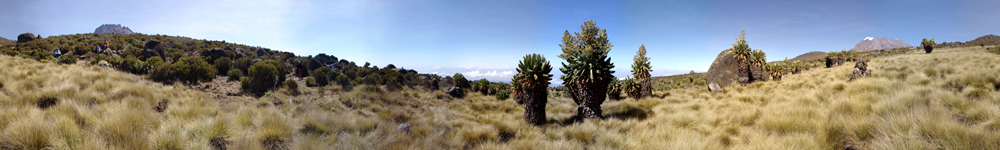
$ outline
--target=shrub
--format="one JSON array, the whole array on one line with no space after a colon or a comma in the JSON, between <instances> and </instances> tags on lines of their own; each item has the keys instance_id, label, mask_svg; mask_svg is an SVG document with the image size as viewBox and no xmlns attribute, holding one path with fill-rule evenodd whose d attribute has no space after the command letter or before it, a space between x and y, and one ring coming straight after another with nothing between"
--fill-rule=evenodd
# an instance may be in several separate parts
<instances>
[{"instance_id":1,"label":"shrub","mask_svg":"<svg viewBox=\"0 0 1000 150\"><path fill-rule=\"evenodd\" d=\"M233 68L235 69L231 69L227 72L227 76L228 76L230 81L236 80L237 81L241 78L243 77L243 72L238 69Z\"/></svg>"},{"instance_id":2,"label":"shrub","mask_svg":"<svg viewBox=\"0 0 1000 150\"><path fill-rule=\"evenodd\" d=\"M121 61L117 64L115 64L118 68L118 70L119 70L135 74L142 74L147 73L149 69L148 65L144 62L134 57L127 57ZM111 63L114 64L113 62Z\"/></svg>"},{"instance_id":3,"label":"shrub","mask_svg":"<svg viewBox=\"0 0 1000 150\"><path fill-rule=\"evenodd\" d=\"M170 69L171 64L167 63L159 63L158 66L154 66L149 72L150 74L150 78L155 81L162 82L169 82L174 79L174 76L172 76L171 67ZM148 63L150 59L147 59Z\"/></svg>"},{"instance_id":4,"label":"shrub","mask_svg":"<svg viewBox=\"0 0 1000 150\"><path fill-rule=\"evenodd\" d=\"M536 54L532 54L524 57L522 61L519 62L517 70L518 73L514 76L515 84L520 86L518 94L517 101L525 103L525 111L524 118L527 123L535 125L541 125L546 121L545 106L547 99L548 93L546 89L552 76L550 73L552 68L542 55Z\"/></svg>"},{"instance_id":5,"label":"shrub","mask_svg":"<svg viewBox=\"0 0 1000 150\"><path fill-rule=\"evenodd\" d=\"M343 87L343 89L351 89L353 85L352 85L351 81L348 76L347 76L343 74L339 74L335 79L335 82Z\"/></svg>"},{"instance_id":6,"label":"shrub","mask_svg":"<svg viewBox=\"0 0 1000 150\"><path fill-rule=\"evenodd\" d=\"M313 70L311 74L314 79L315 79L317 86L325 86L329 84L329 73L330 75L333 71L330 68L326 67L320 67L314 70Z\"/></svg>"},{"instance_id":7,"label":"shrub","mask_svg":"<svg viewBox=\"0 0 1000 150\"><path fill-rule=\"evenodd\" d=\"M299 89L298 91L299 86L297 82L291 79L286 79L284 83L285 88L287 88L289 92L289 94L294 95L300 94L299 93Z\"/></svg>"},{"instance_id":8,"label":"shrub","mask_svg":"<svg viewBox=\"0 0 1000 150\"><path fill-rule=\"evenodd\" d=\"M62 64L75 64L77 62L78 58L76 55L70 54L66 54L59 57L59 63Z\"/></svg>"},{"instance_id":9,"label":"shrub","mask_svg":"<svg viewBox=\"0 0 1000 150\"><path fill-rule=\"evenodd\" d=\"M593 21L586 21L581 27L583 33L575 33L576 36L569 34L568 30L564 32L563 42L560 46L563 52L558 57L565 59L567 63L563 63L560 71L564 73L560 78L564 81L564 85L572 91L570 96L579 105L578 112L579 115L586 118L603 118L600 105L606 100L607 85L613 78L613 72L614 65L608 55L613 45L608 43L606 30L597 27Z\"/></svg>"},{"instance_id":10,"label":"shrub","mask_svg":"<svg viewBox=\"0 0 1000 150\"><path fill-rule=\"evenodd\" d=\"M232 63L233 67L234 68L238 69L244 72L244 73L248 73L248 70L250 66L254 65L254 61L252 59L245 57L236 60Z\"/></svg>"},{"instance_id":11,"label":"shrub","mask_svg":"<svg viewBox=\"0 0 1000 150\"><path fill-rule=\"evenodd\" d=\"M232 69L232 61L231 59L227 57L223 57L215 60L215 64L214 65L218 73L223 74L221 73L226 72L227 74L224 75L226 75L229 73L225 71L228 71Z\"/></svg>"},{"instance_id":12,"label":"shrub","mask_svg":"<svg viewBox=\"0 0 1000 150\"><path fill-rule=\"evenodd\" d=\"M505 100L509 98L510 94L510 90L506 89L502 89L504 90L499 90L496 95L495 95L498 100Z\"/></svg>"},{"instance_id":13,"label":"shrub","mask_svg":"<svg viewBox=\"0 0 1000 150\"><path fill-rule=\"evenodd\" d=\"M165 62L164 61L161 57L157 56L152 56L154 57L147 58L145 62L146 62L147 65L153 69L161 67L163 67Z\"/></svg>"},{"instance_id":14,"label":"shrub","mask_svg":"<svg viewBox=\"0 0 1000 150\"><path fill-rule=\"evenodd\" d=\"M284 75L278 70L283 67L277 66L281 63L274 60L268 60L266 61L258 62L253 65L248 69L248 73L246 79L241 79L241 83L243 88L246 92L258 95L261 95L268 90L274 88L278 81L283 81L278 77Z\"/></svg>"},{"instance_id":15,"label":"shrub","mask_svg":"<svg viewBox=\"0 0 1000 150\"><path fill-rule=\"evenodd\" d=\"M176 78L180 79L189 83L200 81L206 81L214 79L216 74L216 70L214 66L210 65L207 61L199 57L193 56L189 56L187 57L183 57L177 62L171 65L171 71Z\"/></svg>"}]
</instances>

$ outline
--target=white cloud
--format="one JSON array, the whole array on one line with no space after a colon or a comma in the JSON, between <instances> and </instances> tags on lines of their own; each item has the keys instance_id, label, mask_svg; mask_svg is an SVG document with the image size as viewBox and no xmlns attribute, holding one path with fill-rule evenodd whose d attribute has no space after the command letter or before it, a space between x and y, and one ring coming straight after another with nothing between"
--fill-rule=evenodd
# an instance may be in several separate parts
<instances>
[{"instance_id":1,"label":"white cloud","mask_svg":"<svg viewBox=\"0 0 1000 150\"><path fill-rule=\"evenodd\" d=\"M480 72L479 70L474 70L476 71L463 72L462 74L465 76L473 78L486 77L492 77L496 78L499 77L510 77L514 75L514 71L505 71L499 72L495 70L493 71Z\"/></svg>"}]
</instances>

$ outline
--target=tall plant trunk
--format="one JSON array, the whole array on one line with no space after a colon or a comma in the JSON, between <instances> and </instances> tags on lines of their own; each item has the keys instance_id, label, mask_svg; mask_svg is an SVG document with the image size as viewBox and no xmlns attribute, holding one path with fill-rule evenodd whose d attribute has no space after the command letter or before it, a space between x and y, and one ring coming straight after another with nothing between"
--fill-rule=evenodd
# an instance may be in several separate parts
<instances>
[{"instance_id":1,"label":"tall plant trunk","mask_svg":"<svg viewBox=\"0 0 1000 150\"><path fill-rule=\"evenodd\" d=\"M772 80L776 81L780 81L782 77L781 75L776 75L778 76L772 76Z\"/></svg>"},{"instance_id":2,"label":"tall plant trunk","mask_svg":"<svg viewBox=\"0 0 1000 150\"><path fill-rule=\"evenodd\" d=\"M933 49L933 46L924 46L925 52L927 53L931 53Z\"/></svg>"},{"instance_id":3,"label":"tall plant trunk","mask_svg":"<svg viewBox=\"0 0 1000 150\"><path fill-rule=\"evenodd\" d=\"M738 81L740 85L744 86L748 84L750 80L750 69L747 62L747 59L737 59L737 71Z\"/></svg>"},{"instance_id":4,"label":"tall plant trunk","mask_svg":"<svg viewBox=\"0 0 1000 150\"><path fill-rule=\"evenodd\" d=\"M545 123L546 117L545 106L547 102L547 97L548 95L545 87L541 84L535 85L522 85L522 89L523 91L519 93L525 96L523 97L528 99L525 101L524 110L525 108L524 118L525 122L534 125L541 125Z\"/></svg>"},{"instance_id":5,"label":"tall plant trunk","mask_svg":"<svg viewBox=\"0 0 1000 150\"><path fill-rule=\"evenodd\" d=\"M640 90L640 98L650 97L652 95L651 86L651 79L647 77L640 80L641 85Z\"/></svg>"},{"instance_id":6,"label":"tall plant trunk","mask_svg":"<svg viewBox=\"0 0 1000 150\"><path fill-rule=\"evenodd\" d=\"M755 65L751 65L751 75L752 75L749 82L751 83L760 81L764 81L764 77L765 73L763 70L762 66L754 64Z\"/></svg>"},{"instance_id":7,"label":"tall plant trunk","mask_svg":"<svg viewBox=\"0 0 1000 150\"><path fill-rule=\"evenodd\" d=\"M578 116L585 118L603 118L601 107L600 105L606 100L607 84L607 80L598 79L593 81L585 82L578 81L572 85L576 86L576 90L572 91L580 100L578 108Z\"/></svg>"}]
</instances>

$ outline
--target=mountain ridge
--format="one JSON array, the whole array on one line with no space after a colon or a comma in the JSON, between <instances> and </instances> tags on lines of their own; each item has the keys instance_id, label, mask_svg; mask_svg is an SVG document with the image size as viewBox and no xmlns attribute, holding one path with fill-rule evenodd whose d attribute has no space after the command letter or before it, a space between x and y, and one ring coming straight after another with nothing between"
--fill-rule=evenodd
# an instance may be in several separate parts
<instances>
[{"instance_id":1,"label":"mountain ridge","mask_svg":"<svg viewBox=\"0 0 1000 150\"><path fill-rule=\"evenodd\" d=\"M882 49L889 49L907 47L913 47L904 41L896 39L882 38L867 37L850 49L860 51L866 51Z\"/></svg>"}]
</instances>

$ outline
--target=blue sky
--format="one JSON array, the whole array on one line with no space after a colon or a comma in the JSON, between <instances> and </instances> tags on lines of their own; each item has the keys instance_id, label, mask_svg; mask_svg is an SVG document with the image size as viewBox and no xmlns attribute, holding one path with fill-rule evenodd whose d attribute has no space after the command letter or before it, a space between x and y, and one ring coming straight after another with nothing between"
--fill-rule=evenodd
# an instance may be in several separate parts
<instances>
[{"instance_id":1,"label":"blue sky","mask_svg":"<svg viewBox=\"0 0 1000 150\"><path fill-rule=\"evenodd\" d=\"M514 0L506 1L457 0L453 1L411 0L258 1L254 0L230 0L208 1L191 0L167 1L121 1L35 0L31 1L6 1L0 8L0 37L15 39L18 34L28 32L48 36L64 34L89 33L102 24L122 24L139 33L187 36L198 39L219 40L294 52L299 55L329 54L360 63L369 62L380 67L390 64L422 72L449 75L459 72L472 79L486 78L495 81L508 81L519 59L527 54L536 53L542 54L552 61L556 76L561 74L556 70L564 60L557 58L563 30L578 31L583 22L593 20L608 32L610 43L614 44L610 55L616 66L616 77L628 76L632 58L639 46L644 44L652 63L654 76L686 73L690 71L705 72L721 50L729 48L741 30L746 29L748 45L767 52L769 60L777 60L812 51L829 51L849 49L866 37L884 37L903 40L912 45L918 44L922 38L935 38L940 42L968 41L983 35L1000 33L1000 1L874 1L856 0L834 1L527 1Z\"/></svg>"}]
</instances>

